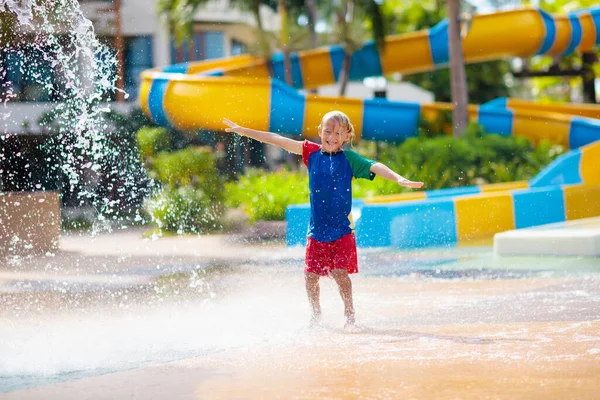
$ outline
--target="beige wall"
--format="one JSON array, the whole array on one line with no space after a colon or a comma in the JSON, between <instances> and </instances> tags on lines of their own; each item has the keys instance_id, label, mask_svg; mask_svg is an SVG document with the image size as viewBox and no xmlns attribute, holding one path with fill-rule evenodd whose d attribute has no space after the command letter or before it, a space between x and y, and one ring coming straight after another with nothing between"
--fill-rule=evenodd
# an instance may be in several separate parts
<instances>
[{"instance_id":1,"label":"beige wall","mask_svg":"<svg viewBox=\"0 0 600 400\"><path fill-rule=\"evenodd\" d=\"M61 223L59 196L57 192L0 192L0 255L4 256L14 254L42 254L46 252L56 250L58 247Z\"/></svg>"},{"instance_id":2,"label":"beige wall","mask_svg":"<svg viewBox=\"0 0 600 400\"><path fill-rule=\"evenodd\" d=\"M194 28L195 32L217 30L224 33L224 52L225 56L229 56L231 53L231 40L234 39L244 44L249 48L256 44L255 35L255 30L252 26L240 24L224 24L217 27L212 24L195 23Z\"/></svg>"}]
</instances>

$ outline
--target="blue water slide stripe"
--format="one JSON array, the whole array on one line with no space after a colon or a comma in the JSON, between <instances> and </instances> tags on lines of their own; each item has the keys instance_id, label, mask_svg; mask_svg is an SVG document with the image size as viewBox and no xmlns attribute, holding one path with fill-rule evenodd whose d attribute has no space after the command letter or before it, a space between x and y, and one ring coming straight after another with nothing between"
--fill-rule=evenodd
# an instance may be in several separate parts
<instances>
[{"instance_id":1,"label":"blue water slide stripe","mask_svg":"<svg viewBox=\"0 0 600 400\"><path fill-rule=\"evenodd\" d=\"M270 110L269 121L269 130L273 132L298 135L302 134L305 107L305 96L278 80L272 78L271 83Z\"/></svg>"},{"instance_id":2,"label":"blue water slide stripe","mask_svg":"<svg viewBox=\"0 0 600 400\"><path fill-rule=\"evenodd\" d=\"M579 168L581 159L581 151L576 149L559 157L553 161L529 182L530 184L530 188L542 187L565 184L578 184L582 182Z\"/></svg>"},{"instance_id":3,"label":"blue water slide stripe","mask_svg":"<svg viewBox=\"0 0 600 400\"><path fill-rule=\"evenodd\" d=\"M299 58L297 53L293 53L292 55L291 53L292 74L293 86L296 88L300 89L304 87L302 71L300 64Z\"/></svg>"},{"instance_id":4,"label":"blue water slide stripe","mask_svg":"<svg viewBox=\"0 0 600 400\"><path fill-rule=\"evenodd\" d=\"M508 99L505 97L500 97L502 98L497 98L481 105L480 104L480 109L483 108L495 108L506 109L508 106Z\"/></svg>"},{"instance_id":5,"label":"blue water slide stripe","mask_svg":"<svg viewBox=\"0 0 600 400\"><path fill-rule=\"evenodd\" d=\"M164 127L169 127L171 126L164 109L163 104L164 96L169 85L169 81L165 79L155 78L151 84L148 97L148 106L153 121L157 124Z\"/></svg>"},{"instance_id":6,"label":"blue water slide stripe","mask_svg":"<svg viewBox=\"0 0 600 400\"><path fill-rule=\"evenodd\" d=\"M337 82L339 80L341 69L342 71L343 62L345 54L345 50L340 45L330 46L329 51L333 75L335 81Z\"/></svg>"},{"instance_id":7,"label":"blue water slide stripe","mask_svg":"<svg viewBox=\"0 0 600 400\"><path fill-rule=\"evenodd\" d=\"M506 137L512 133L513 121L514 116L512 110L480 107L478 111L478 123L482 125L486 132L499 134Z\"/></svg>"},{"instance_id":8,"label":"blue water slide stripe","mask_svg":"<svg viewBox=\"0 0 600 400\"><path fill-rule=\"evenodd\" d=\"M306 245L306 238L310 216L310 204L300 204L298 205L291 205L286 208L286 244L289 246L301 245L302 246Z\"/></svg>"},{"instance_id":9,"label":"blue water slide stripe","mask_svg":"<svg viewBox=\"0 0 600 400\"><path fill-rule=\"evenodd\" d=\"M562 55L565 56L572 54L579 45L581 41L582 37L582 29L580 21L577 15L571 12L568 16L569 22L571 26L571 39L570 43L568 47Z\"/></svg>"},{"instance_id":10,"label":"blue water slide stripe","mask_svg":"<svg viewBox=\"0 0 600 400\"><path fill-rule=\"evenodd\" d=\"M369 41L359 50L353 53L351 59L349 79L353 81L365 79L365 77L380 76L383 74L382 70L380 54L376 44L374 41Z\"/></svg>"},{"instance_id":11,"label":"blue water slide stripe","mask_svg":"<svg viewBox=\"0 0 600 400\"><path fill-rule=\"evenodd\" d=\"M544 40L540 49L538 50L537 54L546 54L552 47L556 39L556 29L555 22L552 16L548 13L540 9L539 12L545 27L545 35Z\"/></svg>"},{"instance_id":12,"label":"blue water slide stripe","mask_svg":"<svg viewBox=\"0 0 600 400\"><path fill-rule=\"evenodd\" d=\"M600 44L600 6L589 8L589 12L594 22L596 33L596 39L595 43L596 45Z\"/></svg>"},{"instance_id":13,"label":"blue water slide stripe","mask_svg":"<svg viewBox=\"0 0 600 400\"><path fill-rule=\"evenodd\" d=\"M454 202L450 199L442 198L443 199L426 200L407 203L397 208L391 210L390 237L391 245L403 248L421 248L425 247L456 244L457 240L456 227L456 218ZM419 226L419 229L414 229L415 226Z\"/></svg>"},{"instance_id":14,"label":"blue water slide stripe","mask_svg":"<svg viewBox=\"0 0 600 400\"><path fill-rule=\"evenodd\" d=\"M564 198L564 193L560 186L554 187L549 187L516 191L512 192L515 218L515 228L517 229L546 224L565 221Z\"/></svg>"},{"instance_id":15,"label":"blue water slide stripe","mask_svg":"<svg viewBox=\"0 0 600 400\"><path fill-rule=\"evenodd\" d=\"M300 65L299 60L297 53L293 53L290 55L290 59L292 70L292 79L293 87L300 89L303 88L303 79ZM273 54L271 62L272 61L273 77L285 83L284 55L281 51Z\"/></svg>"},{"instance_id":16,"label":"blue water slide stripe","mask_svg":"<svg viewBox=\"0 0 600 400\"><path fill-rule=\"evenodd\" d=\"M179 73L186 74L188 70L189 64L190 63L184 62L186 63L173 64L168 66L163 69L163 72L172 73Z\"/></svg>"},{"instance_id":17,"label":"blue water slide stripe","mask_svg":"<svg viewBox=\"0 0 600 400\"><path fill-rule=\"evenodd\" d=\"M390 206L386 205L366 205L362 208L360 217L356 222L355 229L357 246L362 247L386 247L391 245L390 236L391 219L390 214Z\"/></svg>"},{"instance_id":18,"label":"blue water slide stripe","mask_svg":"<svg viewBox=\"0 0 600 400\"><path fill-rule=\"evenodd\" d=\"M463 186L465 187L450 188L440 189L428 191L425 192L427 198L437 198L449 196L453 196L473 194L477 194L481 192L480 186Z\"/></svg>"},{"instance_id":19,"label":"blue water slide stripe","mask_svg":"<svg viewBox=\"0 0 600 400\"><path fill-rule=\"evenodd\" d=\"M273 75L274 76L272 77L285 82L285 75L284 71L283 58L284 58L283 53L279 52L272 54L271 60L271 64Z\"/></svg>"},{"instance_id":20,"label":"blue water slide stripe","mask_svg":"<svg viewBox=\"0 0 600 400\"><path fill-rule=\"evenodd\" d=\"M366 205L362 208L361 215L357 222L356 229L357 245L361 247L370 247L395 246L403 248L419 248L431 246L456 244L456 222L454 204L451 199L435 199L399 203ZM416 225L420 229L413 229Z\"/></svg>"},{"instance_id":21,"label":"blue water slide stripe","mask_svg":"<svg viewBox=\"0 0 600 400\"><path fill-rule=\"evenodd\" d=\"M441 21L429 30L429 42L433 63L436 65L442 65L449 62L448 32L448 20L446 19Z\"/></svg>"},{"instance_id":22,"label":"blue water slide stripe","mask_svg":"<svg viewBox=\"0 0 600 400\"><path fill-rule=\"evenodd\" d=\"M369 140L400 142L409 137L416 136L420 113L420 105L416 103L410 103L392 102L385 99L377 98L364 100L363 124L362 139Z\"/></svg>"},{"instance_id":23,"label":"blue water slide stripe","mask_svg":"<svg viewBox=\"0 0 600 400\"><path fill-rule=\"evenodd\" d=\"M575 149L593 142L600 140L600 120L580 117L573 117L571 120L569 134L569 145L571 149Z\"/></svg>"}]
</instances>

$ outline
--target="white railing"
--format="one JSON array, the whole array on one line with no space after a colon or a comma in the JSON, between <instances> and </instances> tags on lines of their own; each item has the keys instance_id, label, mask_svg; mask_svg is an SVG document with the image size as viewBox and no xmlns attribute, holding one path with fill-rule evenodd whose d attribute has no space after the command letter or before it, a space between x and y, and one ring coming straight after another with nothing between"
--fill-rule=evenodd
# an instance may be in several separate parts
<instances>
[{"instance_id":1,"label":"white railing","mask_svg":"<svg viewBox=\"0 0 600 400\"><path fill-rule=\"evenodd\" d=\"M56 104L43 102L9 102L5 104L0 104L2 108L2 113L9 115L4 119L0 120L0 135L4 135L9 134L13 135L32 134L41 134L45 133L44 129L39 126L38 122L42 115L53 108ZM133 108L138 106L137 102L133 101L124 103L110 103L110 108L117 112L126 113Z\"/></svg>"}]
</instances>

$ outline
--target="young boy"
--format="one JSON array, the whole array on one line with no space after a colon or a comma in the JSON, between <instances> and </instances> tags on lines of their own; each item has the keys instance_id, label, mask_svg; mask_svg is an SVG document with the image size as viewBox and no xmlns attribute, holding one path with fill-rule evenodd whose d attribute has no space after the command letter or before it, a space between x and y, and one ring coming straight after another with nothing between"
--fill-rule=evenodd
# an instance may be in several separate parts
<instances>
[{"instance_id":1,"label":"young boy","mask_svg":"<svg viewBox=\"0 0 600 400\"><path fill-rule=\"evenodd\" d=\"M344 312L347 327L354 325L355 317L352 295L352 284L348 274L358 273L356 244L351 217L352 194L351 183L353 177L373 180L376 174L409 188L419 188L423 186L423 182L413 182L401 176L383 164L364 158L351 150L342 150L342 146L351 140L354 134L354 129L348 117L340 111L333 111L324 115L318 129L321 145L306 140L298 141L274 133L254 130L240 126L225 118L224 123L230 127L224 131L233 132L266 143L278 146L294 154L301 154L309 173L309 181L311 214L305 260L305 281L307 294L312 311L311 325L318 324L321 316L319 280L321 276L330 276L336 281L344 306Z\"/></svg>"}]
</instances>

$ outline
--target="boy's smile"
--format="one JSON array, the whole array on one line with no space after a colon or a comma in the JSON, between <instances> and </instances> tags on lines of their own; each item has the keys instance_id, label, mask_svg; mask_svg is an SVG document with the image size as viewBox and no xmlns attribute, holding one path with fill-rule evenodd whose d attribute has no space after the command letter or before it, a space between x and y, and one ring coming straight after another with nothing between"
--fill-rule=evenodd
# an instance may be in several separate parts
<instances>
[{"instance_id":1,"label":"boy's smile","mask_svg":"<svg viewBox=\"0 0 600 400\"><path fill-rule=\"evenodd\" d=\"M349 132L341 132L340 124L334 119L331 118L322 122L321 128L319 132L319 136L321 139L321 143L323 151L332 153L341 150L342 146L349 140Z\"/></svg>"}]
</instances>

